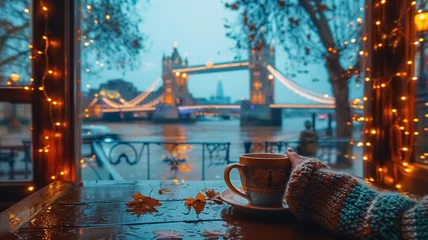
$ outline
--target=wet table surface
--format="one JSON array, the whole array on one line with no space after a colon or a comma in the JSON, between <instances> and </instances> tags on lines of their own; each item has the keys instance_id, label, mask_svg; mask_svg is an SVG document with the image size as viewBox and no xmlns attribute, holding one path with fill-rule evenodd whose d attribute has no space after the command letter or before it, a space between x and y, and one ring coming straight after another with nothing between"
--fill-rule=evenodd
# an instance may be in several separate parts
<instances>
[{"instance_id":1,"label":"wet table surface","mask_svg":"<svg viewBox=\"0 0 428 240\"><path fill-rule=\"evenodd\" d=\"M206 188L221 192L227 189L223 181L191 181L187 182L167 181L149 181L127 182L105 181L90 181L81 183L70 183L56 182L37 192L3 212L0 216L0 232L10 231L14 233L3 235L2 239L42 239L156 239L160 236L165 236L161 239L313 239L331 239L335 237L314 223L304 223L296 219L288 212L277 214L263 215L243 212L226 203L221 205L207 203L201 213L197 215L194 209L189 210L184 204L185 198L194 197ZM132 200L132 194L138 193L158 199L163 204L157 208L158 212L136 216L127 211L125 203ZM160 188L168 188L170 192L160 194Z\"/></svg>"}]
</instances>

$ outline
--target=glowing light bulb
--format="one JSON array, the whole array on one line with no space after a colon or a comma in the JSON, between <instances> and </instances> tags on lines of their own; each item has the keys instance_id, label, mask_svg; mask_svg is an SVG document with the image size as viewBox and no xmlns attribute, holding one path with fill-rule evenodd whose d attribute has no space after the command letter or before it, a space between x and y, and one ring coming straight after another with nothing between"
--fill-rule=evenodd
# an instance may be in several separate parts
<instances>
[{"instance_id":1,"label":"glowing light bulb","mask_svg":"<svg viewBox=\"0 0 428 240\"><path fill-rule=\"evenodd\" d=\"M376 25L380 25L382 23L380 21L376 21Z\"/></svg>"},{"instance_id":2,"label":"glowing light bulb","mask_svg":"<svg viewBox=\"0 0 428 240\"><path fill-rule=\"evenodd\" d=\"M25 8L24 11L26 13L30 13L30 10L27 8Z\"/></svg>"},{"instance_id":3,"label":"glowing light bulb","mask_svg":"<svg viewBox=\"0 0 428 240\"><path fill-rule=\"evenodd\" d=\"M106 15L105 17L108 21L110 19L110 15Z\"/></svg>"},{"instance_id":4,"label":"glowing light bulb","mask_svg":"<svg viewBox=\"0 0 428 240\"><path fill-rule=\"evenodd\" d=\"M45 6L44 6L41 8L45 11L48 11L48 8Z\"/></svg>"},{"instance_id":5,"label":"glowing light bulb","mask_svg":"<svg viewBox=\"0 0 428 240\"><path fill-rule=\"evenodd\" d=\"M28 187L29 192L30 191L33 191L35 189L33 188L35 187L32 186Z\"/></svg>"}]
</instances>

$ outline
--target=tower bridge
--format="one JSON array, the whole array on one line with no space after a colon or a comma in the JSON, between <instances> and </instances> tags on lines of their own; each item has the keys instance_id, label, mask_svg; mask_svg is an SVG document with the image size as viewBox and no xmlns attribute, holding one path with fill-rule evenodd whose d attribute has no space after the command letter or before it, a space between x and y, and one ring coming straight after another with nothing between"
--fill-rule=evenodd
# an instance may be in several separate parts
<instances>
[{"instance_id":1,"label":"tower bridge","mask_svg":"<svg viewBox=\"0 0 428 240\"><path fill-rule=\"evenodd\" d=\"M110 99L104 96L98 96L90 103L88 111L93 112L97 109L98 114L117 114L148 113L155 122L165 122L178 121L182 119L195 119L197 111L205 109L232 109L240 112L241 124L246 125L281 125L281 108L288 108L334 109L335 99L329 96L309 90L285 77L275 69L275 51L274 46L266 43L262 37L257 41L255 49L249 50L249 59L244 61L236 61L215 63L209 62L203 65L189 65L187 57L182 58L176 46L174 46L171 56L162 56L162 74L149 88L133 99L126 101L122 98L116 99ZM250 73L250 93L249 100L243 102L239 105L197 105L188 88L189 75L241 70L248 69ZM275 104L274 97L275 79L284 86L299 95L314 102L314 104ZM358 105L353 105L357 109L363 108ZM158 87L162 82L162 88Z\"/></svg>"},{"instance_id":2,"label":"tower bridge","mask_svg":"<svg viewBox=\"0 0 428 240\"><path fill-rule=\"evenodd\" d=\"M180 112L177 106L184 105L194 105L193 98L188 89L188 79L191 74L211 73L247 69L250 71L250 99L248 104L242 104L241 109L241 119L244 124L251 123L251 122L271 125L274 118L280 119L282 114L273 114L277 110L269 108L269 104L274 103L274 78L266 68L268 65L275 66L275 51L273 45L267 45L262 37L256 42L257 47L249 51L249 59L246 61L239 61L216 63L208 62L204 65L189 66L187 58L182 59L175 45L171 56L162 57L162 75L164 90L164 94L163 105L158 106L156 111L152 117L157 121L169 121L179 118Z\"/></svg>"}]
</instances>

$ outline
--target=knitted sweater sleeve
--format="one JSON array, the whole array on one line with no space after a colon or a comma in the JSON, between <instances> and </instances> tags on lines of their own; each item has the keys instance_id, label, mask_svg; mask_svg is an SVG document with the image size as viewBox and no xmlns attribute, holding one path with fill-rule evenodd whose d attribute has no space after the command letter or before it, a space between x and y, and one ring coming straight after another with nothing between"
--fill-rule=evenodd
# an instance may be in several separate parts
<instances>
[{"instance_id":1,"label":"knitted sweater sleeve","mask_svg":"<svg viewBox=\"0 0 428 240\"><path fill-rule=\"evenodd\" d=\"M428 196L417 203L400 194L389 192L378 192L364 184L359 182L349 174L333 172L319 160L314 159L303 162L296 167L291 174L286 193L286 200L292 213L300 219L312 219L331 231L339 235L350 238L385 239L428 239Z\"/></svg>"}]
</instances>

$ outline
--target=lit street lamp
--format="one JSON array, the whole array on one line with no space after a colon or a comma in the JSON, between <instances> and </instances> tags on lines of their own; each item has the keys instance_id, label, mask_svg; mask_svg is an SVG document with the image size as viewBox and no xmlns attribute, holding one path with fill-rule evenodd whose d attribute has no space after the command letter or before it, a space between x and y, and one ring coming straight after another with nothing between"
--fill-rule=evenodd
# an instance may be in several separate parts
<instances>
[{"instance_id":1,"label":"lit street lamp","mask_svg":"<svg viewBox=\"0 0 428 240\"><path fill-rule=\"evenodd\" d=\"M424 52L425 48L425 36L428 32L428 12L421 12L416 14L414 19L415 21L415 26L417 34L419 38L420 59L418 72L419 76L418 75L419 82L425 82L426 77L425 76L424 70L425 62L425 56Z\"/></svg>"},{"instance_id":2,"label":"lit street lamp","mask_svg":"<svg viewBox=\"0 0 428 240\"><path fill-rule=\"evenodd\" d=\"M9 125L9 129L12 130L18 130L20 127L19 121L17 117L17 108L16 104L12 104L12 109L11 120ZM8 85L16 85L18 82L20 78L19 74L13 73L12 75L11 73L9 80Z\"/></svg>"}]
</instances>

